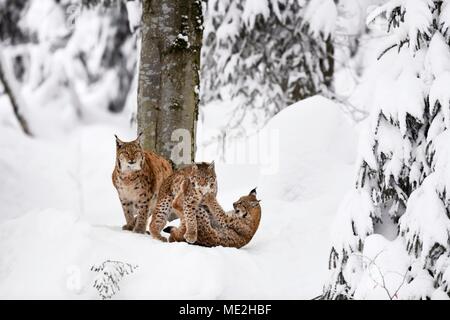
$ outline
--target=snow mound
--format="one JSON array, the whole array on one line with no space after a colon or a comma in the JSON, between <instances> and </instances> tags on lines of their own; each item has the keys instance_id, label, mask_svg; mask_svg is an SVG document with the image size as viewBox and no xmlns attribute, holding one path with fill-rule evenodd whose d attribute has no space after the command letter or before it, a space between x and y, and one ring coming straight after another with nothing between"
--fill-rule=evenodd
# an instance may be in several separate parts
<instances>
[{"instance_id":1,"label":"snow mound","mask_svg":"<svg viewBox=\"0 0 450 320\"><path fill-rule=\"evenodd\" d=\"M270 157L266 167L273 169L265 175L262 171L261 182L262 188L270 189L273 196L288 201L312 199L334 188L342 177L341 167L352 163L355 158L355 148L357 141L355 130L353 126L334 102L320 96L316 96L297 103L287 108L273 118L260 134L265 137L274 136L278 137L278 143L274 143L271 152L279 155Z\"/></svg>"},{"instance_id":2,"label":"snow mound","mask_svg":"<svg viewBox=\"0 0 450 320\"><path fill-rule=\"evenodd\" d=\"M267 153L281 160L278 170L267 170L277 161L261 163L246 157L244 162L216 163L219 186L219 200L227 210L234 201L257 185L263 211L260 227L253 240L243 249L223 248L204 248L183 243L169 244L153 240L147 235L137 235L120 229L124 221L122 210L111 181L115 150L113 133L130 140L133 136L130 130L98 125L83 126L72 134L49 140L24 138L19 130L6 127L0 137L0 167L2 179L0 191L0 298L100 299L94 285L99 275L90 269L110 260L138 267L120 280L120 290L112 298L133 299L310 299L320 294L327 275L327 264L329 248L329 229L340 200L352 184L352 159L356 145L353 128L344 120L338 107L326 99L318 97L304 101L284 110L267 125L266 132L278 131L280 139L275 151ZM252 137L238 142L230 148L245 146ZM283 195L289 187L294 189L298 183L302 187ZM268 145L268 140L260 140L259 145ZM251 150L248 155L258 155Z\"/></svg>"}]
</instances>

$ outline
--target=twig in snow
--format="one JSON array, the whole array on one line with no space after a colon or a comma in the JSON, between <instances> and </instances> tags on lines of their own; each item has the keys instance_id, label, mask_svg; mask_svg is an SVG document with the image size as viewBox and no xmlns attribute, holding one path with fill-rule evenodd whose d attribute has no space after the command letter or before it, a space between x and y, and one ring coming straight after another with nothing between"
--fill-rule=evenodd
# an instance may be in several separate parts
<instances>
[{"instance_id":1,"label":"twig in snow","mask_svg":"<svg viewBox=\"0 0 450 320\"><path fill-rule=\"evenodd\" d=\"M109 299L116 294L120 290L119 283L125 275L128 275L134 272L134 270L139 266L119 261L114 261L108 260L99 265L95 265L91 267L91 271L97 272L99 274L95 280L93 285L97 290L99 295L104 299Z\"/></svg>"},{"instance_id":2,"label":"twig in snow","mask_svg":"<svg viewBox=\"0 0 450 320\"><path fill-rule=\"evenodd\" d=\"M376 263L376 260L378 257L383 251L382 249L373 259L370 258L361 254L354 254L360 257L369 261L369 265L368 268L369 270L370 266L374 266L377 270L379 274L381 279L381 283L375 279L369 271L369 275L371 279L376 285L381 287L386 293L390 300L398 299L398 293L405 283L407 278L409 269L406 270L404 274L401 274L397 272L388 272L383 274L383 273L380 268ZM393 273L398 274L402 276L402 280L400 284L393 293L387 288L386 280L385 279L385 275L389 273Z\"/></svg>"}]
</instances>

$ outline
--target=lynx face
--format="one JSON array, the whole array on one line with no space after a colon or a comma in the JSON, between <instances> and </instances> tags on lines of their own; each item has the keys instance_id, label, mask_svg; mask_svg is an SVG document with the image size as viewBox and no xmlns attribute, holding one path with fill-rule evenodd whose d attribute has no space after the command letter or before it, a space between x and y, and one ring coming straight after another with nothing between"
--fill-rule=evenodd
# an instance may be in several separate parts
<instances>
[{"instance_id":1,"label":"lynx face","mask_svg":"<svg viewBox=\"0 0 450 320\"><path fill-rule=\"evenodd\" d=\"M203 195L210 193L217 193L217 183L214 162L212 163L200 163L194 166L192 175L190 178L192 184L195 190L198 190Z\"/></svg>"},{"instance_id":2,"label":"lynx face","mask_svg":"<svg viewBox=\"0 0 450 320\"><path fill-rule=\"evenodd\" d=\"M240 217L245 218L250 213L252 209L260 205L259 204L260 200L257 200L256 195L256 191L255 189L250 192L250 194L246 196L242 196L239 200L233 203L233 207L235 211L235 214L239 216Z\"/></svg>"},{"instance_id":3,"label":"lynx face","mask_svg":"<svg viewBox=\"0 0 450 320\"><path fill-rule=\"evenodd\" d=\"M119 168L121 172L131 172L141 170L144 159L144 153L139 143L139 138L133 141L129 142L124 142L119 140L116 135L116 160Z\"/></svg>"}]
</instances>

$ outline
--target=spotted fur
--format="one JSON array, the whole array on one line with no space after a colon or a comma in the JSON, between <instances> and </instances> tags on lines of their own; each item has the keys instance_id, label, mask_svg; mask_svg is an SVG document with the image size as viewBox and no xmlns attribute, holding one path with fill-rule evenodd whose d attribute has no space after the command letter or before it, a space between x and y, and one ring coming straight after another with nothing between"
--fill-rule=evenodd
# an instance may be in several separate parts
<instances>
[{"instance_id":1,"label":"spotted fur","mask_svg":"<svg viewBox=\"0 0 450 320\"><path fill-rule=\"evenodd\" d=\"M176 171L163 182L159 195L155 211L150 224L150 232L153 237L162 241L168 240L160 234L167 221L168 216L173 209L182 222L183 227L176 231L178 236L193 244L197 239L197 220L195 215L195 211L205 195L211 193L216 195L217 191L217 184L214 163L203 163L189 165Z\"/></svg>"},{"instance_id":2,"label":"spotted fur","mask_svg":"<svg viewBox=\"0 0 450 320\"><path fill-rule=\"evenodd\" d=\"M168 161L155 153L143 150L139 142L139 136L136 140L129 142L123 142L116 135L116 162L112 177L113 184L118 193L125 217L126 223L122 228L124 230L131 230L138 233L145 233L147 226L148 217L154 209L160 188L164 179L168 177L172 172L172 167Z\"/></svg>"},{"instance_id":3,"label":"spotted fur","mask_svg":"<svg viewBox=\"0 0 450 320\"><path fill-rule=\"evenodd\" d=\"M259 202L256 197L256 191L254 188L248 196L243 196L233 204L234 210L225 213L214 195L209 194L204 197L202 202L195 211L197 221L198 231L197 240L194 244L210 247L219 246L241 248L250 242L257 230L259 226L261 215L261 208ZM184 241L179 232L183 227L181 222L179 228L169 227L163 230L170 233L169 241Z\"/></svg>"}]
</instances>

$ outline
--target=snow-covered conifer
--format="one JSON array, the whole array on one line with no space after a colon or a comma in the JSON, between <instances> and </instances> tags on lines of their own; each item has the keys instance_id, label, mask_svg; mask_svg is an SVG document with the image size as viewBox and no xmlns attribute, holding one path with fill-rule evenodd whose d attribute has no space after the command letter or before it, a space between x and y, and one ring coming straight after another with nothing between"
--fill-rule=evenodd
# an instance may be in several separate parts
<instances>
[{"instance_id":1,"label":"snow-covered conifer","mask_svg":"<svg viewBox=\"0 0 450 320\"><path fill-rule=\"evenodd\" d=\"M136 85L134 79L137 72L136 35L130 31L128 12L132 6L128 4L128 11L125 1L108 1L102 6L95 1L81 0L73 1L69 0L9 1L0 2L0 44L3 64L9 66L14 77L12 80L20 90L16 93L23 98L22 113L29 119L31 131L39 135L51 135L60 130L66 131L75 127L78 122L93 122L110 117L112 113L120 112L131 103L129 96L136 96ZM49 121L56 125L51 128L40 123ZM137 28L134 21L132 27Z\"/></svg>"},{"instance_id":2,"label":"snow-covered conifer","mask_svg":"<svg viewBox=\"0 0 450 320\"><path fill-rule=\"evenodd\" d=\"M450 196L446 190L450 185L449 162L450 96L448 88L450 65L449 26L450 22L450 1L412 0L390 0L368 15L368 23L383 16L387 21L388 28L377 64L370 80L372 93L367 95L366 108L371 113L362 130L360 140L356 188L350 192L338 211L329 262L330 278L324 289L324 297L337 299L382 297L387 298L431 298L437 291L449 294L450 208ZM392 254L396 257L394 265L385 258ZM378 297L375 288L383 287Z\"/></svg>"},{"instance_id":3,"label":"snow-covered conifer","mask_svg":"<svg viewBox=\"0 0 450 320\"><path fill-rule=\"evenodd\" d=\"M207 2L205 17L204 41L202 51L202 71L201 98L203 104L219 98L232 99L237 106L230 119L228 128L241 128L249 124L260 128L269 119L289 104L319 93L326 93L331 85L334 69L332 36L337 15L336 3L331 0L294 1L288 0L213 0Z\"/></svg>"}]
</instances>

